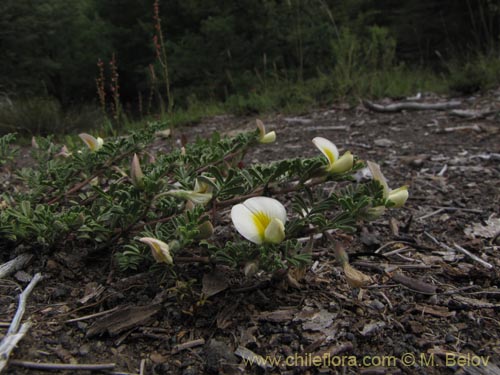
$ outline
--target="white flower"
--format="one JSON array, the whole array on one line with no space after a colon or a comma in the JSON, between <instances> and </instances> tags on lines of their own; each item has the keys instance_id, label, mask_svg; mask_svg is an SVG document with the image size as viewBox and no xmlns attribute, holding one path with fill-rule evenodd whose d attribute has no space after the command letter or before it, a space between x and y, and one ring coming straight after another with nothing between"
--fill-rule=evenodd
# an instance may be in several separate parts
<instances>
[{"instance_id":1,"label":"white flower","mask_svg":"<svg viewBox=\"0 0 500 375\"><path fill-rule=\"evenodd\" d=\"M408 198L409 197L408 186L405 185L393 190L389 188L387 181L385 177L382 173L378 164L367 160L367 165L372 175L373 179L381 184L383 188L383 197L389 202L393 203L393 207L398 208L403 206Z\"/></svg>"},{"instance_id":2,"label":"white flower","mask_svg":"<svg viewBox=\"0 0 500 375\"><path fill-rule=\"evenodd\" d=\"M151 248L154 259L159 263L165 263L171 265L173 264L173 259L170 253L169 246L164 242L154 238L148 237L143 237L138 240L146 244Z\"/></svg>"},{"instance_id":3,"label":"white flower","mask_svg":"<svg viewBox=\"0 0 500 375\"><path fill-rule=\"evenodd\" d=\"M265 126L261 120L257 119L256 122L257 127L259 131L259 135L258 140L261 143L273 143L276 139L276 135L275 131L270 131L272 132L266 133L266 131Z\"/></svg>"},{"instance_id":4,"label":"white flower","mask_svg":"<svg viewBox=\"0 0 500 375\"><path fill-rule=\"evenodd\" d=\"M286 211L284 206L278 201L272 198L266 197L253 197L240 204L233 206L231 212L231 218L235 227L240 234L248 240L257 244L268 243L281 243L285 237L285 230L284 225L286 221Z\"/></svg>"},{"instance_id":5,"label":"white flower","mask_svg":"<svg viewBox=\"0 0 500 375\"><path fill-rule=\"evenodd\" d=\"M96 151L100 149L103 145L104 142L102 138L98 137L97 139L91 135L90 135L86 133L82 133L78 135L91 151Z\"/></svg>"},{"instance_id":6,"label":"white flower","mask_svg":"<svg viewBox=\"0 0 500 375\"><path fill-rule=\"evenodd\" d=\"M353 168L354 158L350 151L345 152L339 159L339 152L335 144L328 140L322 137L315 137L312 141L317 148L327 157L328 161L327 171L333 173L342 173L348 171Z\"/></svg>"}]
</instances>

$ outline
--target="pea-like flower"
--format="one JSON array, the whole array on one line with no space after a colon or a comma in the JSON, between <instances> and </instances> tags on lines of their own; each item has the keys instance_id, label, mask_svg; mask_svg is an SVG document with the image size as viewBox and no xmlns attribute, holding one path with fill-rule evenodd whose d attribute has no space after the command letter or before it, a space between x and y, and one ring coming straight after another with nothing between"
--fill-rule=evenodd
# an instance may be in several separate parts
<instances>
[{"instance_id":1,"label":"pea-like flower","mask_svg":"<svg viewBox=\"0 0 500 375\"><path fill-rule=\"evenodd\" d=\"M381 184L383 188L383 196L386 200L386 202L392 203L392 207L398 208L403 206L409 197L408 187L409 186L405 185L393 190L389 188L387 181L380 169L380 166L376 163L367 160L367 165L372 175L373 179Z\"/></svg>"},{"instance_id":2,"label":"pea-like flower","mask_svg":"<svg viewBox=\"0 0 500 375\"><path fill-rule=\"evenodd\" d=\"M341 173L349 171L353 166L354 162L354 158L350 151L345 152L340 158L338 149L335 144L328 140L322 137L315 137L312 141L317 148L325 155L328 160L327 172L334 173Z\"/></svg>"},{"instance_id":3,"label":"pea-like flower","mask_svg":"<svg viewBox=\"0 0 500 375\"><path fill-rule=\"evenodd\" d=\"M256 122L257 127L259 132L258 141L261 143L273 143L276 139L276 135L275 131L270 131L272 132L266 133L266 131L265 126L261 120L257 119Z\"/></svg>"},{"instance_id":4,"label":"pea-like flower","mask_svg":"<svg viewBox=\"0 0 500 375\"><path fill-rule=\"evenodd\" d=\"M138 240L146 244L151 248L152 254L155 260L159 263L165 263L171 265L173 264L173 259L170 253L169 245L162 241L151 237L143 237Z\"/></svg>"},{"instance_id":5,"label":"pea-like flower","mask_svg":"<svg viewBox=\"0 0 500 375\"><path fill-rule=\"evenodd\" d=\"M285 237L286 209L280 202L272 198L266 197L253 197L240 204L233 206L231 212L231 218L235 227L240 234L248 240L256 244L269 243L279 243L283 241Z\"/></svg>"},{"instance_id":6,"label":"pea-like flower","mask_svg":"<svg viewBox=\"0 0 500 375\"><path fill-rule=\"evenodd\" d=\"M78 135L87 146L90 150L91 151L96 151L100 149L103 145L104 142L102 138L98 137L97 139L93 136L89 134L85 133L82 133Z\"/></svg>"}]
</instances>

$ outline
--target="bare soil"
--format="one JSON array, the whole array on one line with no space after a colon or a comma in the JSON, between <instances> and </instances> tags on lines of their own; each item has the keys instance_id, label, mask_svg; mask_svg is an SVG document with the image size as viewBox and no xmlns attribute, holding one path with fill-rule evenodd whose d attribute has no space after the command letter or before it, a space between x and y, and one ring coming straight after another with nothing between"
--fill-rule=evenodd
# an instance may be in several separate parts
<instances>
[{"instance_id":1,"label":"bare soil","mask_svg":"<svg viewBox=\"0 0 500 375\"><path fill-rule=\"evenodd\" d=\"M262 275L246 280L240 270L212 269L199 264L177 266L178 282L174 283L160 272L125 274L117 272L111 252L83 256L83 249L73 248L34 259L26 269L9 278L0 280L0 339L4 335L17 307L17 296L34 273L42 272L45 277L31 294L25 316L35 323L13 353L5 374L39 374L42 370L25 368L22 362L95 364L115 363L114 374L402 374L500 374L500 259L499 255L500 203L500 89L479 96L462 98L462 110L496 111L476 120L452 116L449 111L404 111L396 113L376 113L359 106L337 105L294 117L274 115L262 119L269 130L277 130L277 143L260 147L246 156L246 163L270 161L289 157L318 155L310 139L320 136L330 139L342 149L379 163L393 188L406 184L410 186L410 198L404 208L390 211L345 240L352 265L372 277L373 283L365 289L351 289L335 259L331 242L316 241L312 265L295 286ZM225 116L208 119L180 131L190 140L217 131L227 134L254 128L255 117L239 118ZM281 363L245 364L244 359L255 359L257 355L278 359ZM223 290L200 303L203 284ZM438 102L448 100L428 95L423 101ZM215 231L231 230L226 219ZM480 259L463 254L455 245L464 248ZM82 371L65 371L69 374L89 373ZM113 310L98 317L93 314ZM318 358L326 358L321 366Z\"/></svg>"}]
</instances>

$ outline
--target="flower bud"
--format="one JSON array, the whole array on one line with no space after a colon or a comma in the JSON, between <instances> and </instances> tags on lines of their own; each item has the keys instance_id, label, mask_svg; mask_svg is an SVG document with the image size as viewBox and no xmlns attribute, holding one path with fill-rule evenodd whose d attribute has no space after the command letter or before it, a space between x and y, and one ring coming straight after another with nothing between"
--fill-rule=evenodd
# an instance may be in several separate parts
<instances>
[{"instance_id":1,"label":"flower bud","mask_svg":"<svg viewBox=\"0 0 500 375\"><path fill-rule=\"evenodd\" d=\"M141 168L138 156L134 152L134 154L131 165L131 179L133 184L136 188L140 190L144 189L144 175Z\"/></svg>"},{"instance_id":2,"label":"flower bud","mask_svg":"<svg viewBox=\"0 0 500 375\"><path fill-rule=\"evenodd\" d=\"M211 237L214 231L213 224L209 221L204 221L203 223L198 226L199 233L196 237L196 239L200 240L207 239Z\"/></svg>"},{"instance_id":3,"label":"flower bud","mask_svg":"<svg viewBox=\"0 0 500 375\"><path fill-rule=\"evenodd\" d=\"M244 273L246 277L251 277L256 274L259 269L258 263L254 261L249 261L251 262L247 262L244 267Z\"/></svg>"}]
</instances>

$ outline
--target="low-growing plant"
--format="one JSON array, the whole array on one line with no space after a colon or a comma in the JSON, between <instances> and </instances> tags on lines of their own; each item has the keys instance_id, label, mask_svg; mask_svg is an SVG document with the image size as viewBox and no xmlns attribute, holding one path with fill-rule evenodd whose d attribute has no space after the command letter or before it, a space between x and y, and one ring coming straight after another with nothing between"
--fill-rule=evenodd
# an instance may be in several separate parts
<instances>
[{"instance_id":1,"label":"low-growing plant","mask_svg":"<svg viewBox=\"0 0 500 375\"><path fill-rule=\"evenodd\" d=\"M239 134L231 138L221 136L217 133L166 153L151 154L149 146L158 134L165 135L166 123L151 123L147 128L124 137L103 140L87 134L80 134L84 146L72 149L54 143L51 138L36 138L31 155L36 161L32 167L18 170L16 188L3 192L0 214L0 235L3 240L31 246L33 252L48 251L58 248L86 248L92 251L115 253L121 270L139 270L154 262L160 263L170 270L185 262L227 265L242 269L248 275L260 270L271 272L304 266L310 259L312 242L307 240L310 236L338 231L354 232L363 221L376 219L388 208L402 206L408 197L407 186L391 190L377 164L363 161L347 150L342 156L331 141L321 137L314 138L310 146L319 148L318 156L308 158L291 158L263 164L245 165L244 156L250 148L263 144L270 148L278 135L273 131L268 132L262 122L257 119L257 130ZM373 177L370 181L356 181L352 175L367 165ZM346 256L340 256L345 270ZM350 276L358 274L349 268Z\"/></svg>"}]
</instances>

